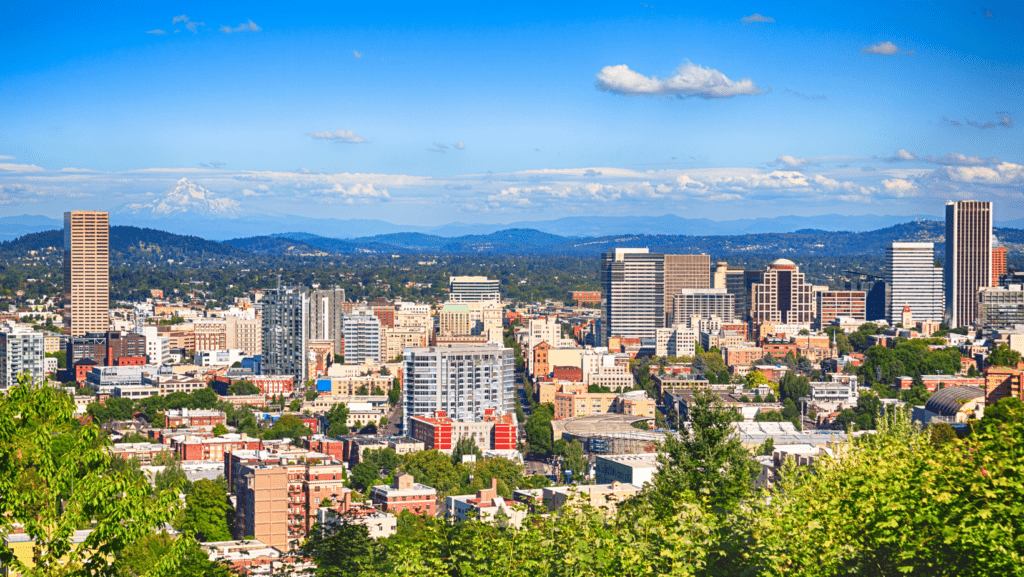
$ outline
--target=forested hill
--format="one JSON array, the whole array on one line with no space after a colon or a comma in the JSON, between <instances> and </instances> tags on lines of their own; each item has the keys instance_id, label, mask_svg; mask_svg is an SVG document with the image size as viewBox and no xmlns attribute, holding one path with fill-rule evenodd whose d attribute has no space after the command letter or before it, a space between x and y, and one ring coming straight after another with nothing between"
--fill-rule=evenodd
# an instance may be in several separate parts
<instances>
[{"instance_id":1,"label":"forested hill","mask_svg":"<svg viewBox=\"0 0 1024 577\"><path fill-rule=\"evenodd\" d=\"M584 257L597 255L613 247L647 247L653 252L678 253L706 253L716 255L743 254L768 254L798 256L883 256L886 245L893 240L934 242L940 255L944 245L944 224L932 221L918 221L879 230L859 233L804 230L791 233L766 233L731 236L635 235L619 235L593 238L564 237L527 229L511 229L487 235L477 235L449 238L419 233L402 233L341 240L296 233L296 242L334 254L357 252L417 252L447 254L546 254ZM225 241L233 246L266 254L276 252L268 249L288 235ZM1010 250L1019 250L1024 244L1024 232L1016 229L998 229L997 236L1013 241Z\"/></svg>"},{"instance_id":2,"label":"forested hill","mask_svg":"<svg viewBox=\"0 0 1024 577\"><path fill-rule=\"evenodd\" d=\"M123 261L151 261L172 259L176 261L234 258L244 258L250 255L248 251L228 245L194 236L186 236L158 230L131 226L111 226L110 231L110 249L112 262ZM0 258L22 257L31 251L46 254L60 254L63 250L63 230L53 230L28 234L13 240L0 243Z\"/></svg>"},{"instance_id":3,"label":"forested hill","mask_svg":"<svg viewBox=\"0 0 1024 577\"><path fill-rule=\"evenodd\" d=\"M432 254L551 255L577 257L593 257L615 247L647 247L653 252L684 254L703 253L719 257L731 255L770 255L794 257L883 257L888 243L895 241L935 242L938 256L944 251L944 223L932 221L917 221L868 232L835 232L809 229L788 233L764 233L728 236L620 235L593 238L565 237L529 229L509 229L486 235L471 235L449 238L419 233L398 233L351 239L338 239L304 233L241 238L218 242L151 229L128 226L111 226L111 255L113 260L132 262L219 260L242 260L251 255L282 256L320 256L334 254ZM52 255L61 250L63 239L61 230L26 234L15 240L0 243L0 258L24 257L32 251ZM1024 253L1024 230L1000 228L995 230L996 237L1014 254Z\"/></svg>"}]
</instances>

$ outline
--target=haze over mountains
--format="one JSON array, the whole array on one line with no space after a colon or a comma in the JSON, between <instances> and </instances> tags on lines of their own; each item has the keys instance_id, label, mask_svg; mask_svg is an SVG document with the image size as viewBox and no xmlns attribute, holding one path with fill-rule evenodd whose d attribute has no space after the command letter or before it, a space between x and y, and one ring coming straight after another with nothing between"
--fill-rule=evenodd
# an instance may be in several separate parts
<instances>
[{"instance_id":1,"label":"haze over mountains","mask_svg":"<svg viewBox=\"0 0 1024 577\"><path fill-rule=\"evenodd\" d=\"M168 206L161 202L136 213L128 210L111 214L111 224L138 226L221 241L236 238L260 236L285 235L295 238L301 233L336 239L354 239L395 233L418 233L448 238L470 235L486 235L508 229L527 229L567 237L595 237L633 234L707 236L784 233L807 229L830 231L863 232L881 229L917 220L940 221L939 217L928 215L791 216L715 221L704 219L690 219L670 214L650 217L625 216L619 217L568 217L551 220L503 223L469 223L455 222L434 226L405 225L366 219L312 219L290 215L276 216L224 216L229 213L203 214L179 209L191 202L204 202L202 198L186 196L181 204ZM12 240L25 234L63 228L63 220L37 215L0 217L0 240ZM1007 228L1024 227L1024 218L1012 221L997 222L997 226Z\"/></svg>"}]
</instances>

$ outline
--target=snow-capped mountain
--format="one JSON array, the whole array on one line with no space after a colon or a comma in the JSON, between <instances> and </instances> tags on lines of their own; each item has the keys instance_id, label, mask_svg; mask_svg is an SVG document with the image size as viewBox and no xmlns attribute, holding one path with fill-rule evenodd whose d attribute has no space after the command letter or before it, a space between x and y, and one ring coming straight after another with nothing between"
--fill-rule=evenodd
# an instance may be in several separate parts
<instances>
[{"instance_id":1,"label":"snow-capped mountain","mask_svg":"<svg viewBox=\"0 0 1024 577\"><path fill-rule=\"evenodd\" d=\"M181 178L176 184L174 188L167 192L164 196L145 203L135 203L126 205L124 209L133 213L158 217L181 215L187 214L191 215L232 217L238 215L241 211L241 204L231 198L219 198L204 187L185 178Z\"/></svg>"}]
</instances>

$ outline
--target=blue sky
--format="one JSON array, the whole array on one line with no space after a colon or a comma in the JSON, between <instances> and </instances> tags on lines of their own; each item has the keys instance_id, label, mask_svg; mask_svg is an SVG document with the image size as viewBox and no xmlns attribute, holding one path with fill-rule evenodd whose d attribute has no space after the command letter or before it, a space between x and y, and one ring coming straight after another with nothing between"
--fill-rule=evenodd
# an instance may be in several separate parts
<instances>
[{"instance_id":1,"label":"blue sky","mask_svg":"<svg viewBox=\"0 0 1024 577\"><path fill-rule=\"evenodd\" d=\"M950 197L995 200L998 220L1024 217L1021 119L1024 82L1023 8L1018 4L804 4L651 2L643 3L365 3L349 5L301 3L67 3L48 5L6 2L0 26L0 213L57 215L70 208L97 208L149 216L203 211L232 216L263 213L381 219L399 223L500 222L579 215L672 214L720 219L795 214L937 214Z\"/></svg>"}]
</instances>

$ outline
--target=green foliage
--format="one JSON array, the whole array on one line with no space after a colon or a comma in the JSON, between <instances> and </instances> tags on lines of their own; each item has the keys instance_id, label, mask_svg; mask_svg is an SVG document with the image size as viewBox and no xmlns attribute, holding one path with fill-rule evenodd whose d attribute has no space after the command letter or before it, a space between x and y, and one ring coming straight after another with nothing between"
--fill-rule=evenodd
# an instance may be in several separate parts
<instances>
[{"instance_id":1,"label":"green foliage","mask_svg":"<svg viewBox=\"0 0 1024 577\"><path fill-rule=\"evenodd\" d=\"M383 561L382 545L370 538L368 528L364 525L354 522L350 518L343 516L338 524L326 530L317 525L311 533L311 538L303 544L300 550L302 555L316 560L315 575L330 576L347 576L368 575L376 572L375 568Z\"/></svg>"},{"instance_id":2,"label":"green foliage","mask_svg":"<svg viewBox=\"0 0 1024 577\"><path fill-rule=\"evenodd\" d=\"M929 428L929 441L933 446L937 446L957 440L957 434L953 427L947 423L934 423Z\"/></svg>"},{"instance_id":3,"label":"green foliage","mask_svg":"<svg viewBox=\"0 0 1024 577\"><path fill-rule=\"evenodd\" d=\"M298 416L294 415L282 415L274 424L271 428L265 431L263 435L263 439L280 439L287 438L292 439L293 443L304 437L311 435L312 431L306 426Z\"/></svg>"},{"instance_id":4,"label":"green foliage","mask_svg":"<svg viewBox=\"0 0 1024 577\"><path fill-rule=\"evenodd\" d=\"M154 574L153 568L165 564L174 566L161 573L166 577L190 577L198 575L209 577L229 577L235 574L226 566L209 561L207 552L201 549L195 541L186 537L173 538L164 532L150 534L131 544L119 555L115 564L117 577L134 577Z\"/></svg>"},{"instance_id":5,"label":"green foliage","mask_svg":"<svg viewBox=\"0 0 1024 577\"><path fill-rule=\"evenodd\" d=\"M402 470L413 475L416 481L435 488L440 496L445 496L452 494L452 490L458 487L460 482L460 474L458 469L453 465L449 456L436 450L429 450L412 453L405 456L405 461L402 466Z\"/></svg>"},{"instance_id":6,"label":"green foliage","mask_svg":"<svg viewBox=\"0 0 1024 577\"><path fill-rule=\"evenodd\" d=\"M746 376L745 383L748 388L756 388L761 385L768 385L770 381L760 370L753 370Z\"/></svg>"},{"instance_id":7,"label":"green foliage","mask_svg":"<svg viewBox=\"0 0 1024 577\"><path fill-rule=\"evenodd\" d=\"M193 484L187 497L185 513L181 528L194 532L199 541L224 541L231 540L231 534L229 530L227 521L229 514L233 513L233 509L228 501L224 486L217 482L206 479L201 479Z\"/></svg>"},{"instance_id":8,"label":"green foliage","mask_svg":"<svg viewBox=\"0 0 1024 577\"><path fill-rule=\"evenodd\" d=\"M224 435L229 433L229 431L225 425L218 423L213 427L212 432L214 436L219 436Z\"/></svg>"},{"instance_id":9,"label":"green foliage","mask_svg":"<svg viewBox=\"0 0 1024 577\"><path fill-rule=\"evenodd\" d=\"M106 449L109 442L95 424L78 425L73 400L61 390L34 383L27 375L20 375L17 383L0 396L0 533L11 534L16 524L35 541L34 568L29 570L5 543L0 540L0 555L6 570L29 575L104 575L113 573L112 562L131 544L170 520L178 505L175 495L165 491L151 497L149 484L136 468L121 459L112 459ZM80 546L72 546L71 537L76 529L91 526L95 529ZM156 575L166 567L154 567Z\"/></svg>"},{"instance_id":10,"label":"green foliage","mask_svg":"<svg viewBox=\"0 0 1024 577\"><path fill-rule=\"evenodd\" d=\"M300 410L302 403L301 399L295 399L289 402L289 409L294 412L296 412Z\"/></svg>"},{"instance_id":11,"label":"green foliage","mask_svg":"<svg viewBox=\"0 0 1024 577\"><path fill-rule=\"evenodd\" d=\"M260 393L260 389L251 382L247 380L239 380L230 384L227 389L227 394L230 396L242 396L255 395Z\"/></svg>"},{"instance_id":12,"label":"green foliage","mask_svg":"<svg viewBox=\"0 0 1024 577\"><path fill-rule=\"evenodd\" d=\"M1016 367L1022 360L1021 353L1011 350L1007 344L999 344L992 353L988 356L987 360L988 364L993 366Z\"/></svg>"},{"instance_id":13,"label":"green foliage","mask_svg":"<svg viewBox=\"0 0 1024 577\"><path fill-rule=\"evenodd\" d=\"M399 381L397 377L393 381L392 386L387 393L388 401L391 406L395 406L400 402L401 398L401 389Z\"/></svg>"},{"instance_id":14,"label":"green foliage","mask_svg":"<svg viewBox=\"0 0 1024 577\"><path fill-rule=\"evenodd\" d=\"M575 439L566 444L561 465L561 471L564 477L567 471L571 471L575 475L574 479L581 480L587 472L586 461L583 456L583 450L582 445L579 440Z\"/></svg>"},{"instance_id":15,"label":"green foliage","mask_svg":"<svg viewBox=\"0 0 1024 577\"><path fill-rule=\"evenodd\" d=\"M752 488L756 468L747 451L733 433L733 413L722 405L717 396L709 392L698 392L688 409L693 429L691 434L678 438L669 434L660 448L659 459L661 467L654 477L654 490L649 497L657 506L668 507L671 502L689 498L692 493L702 503L729 508L748 496Z\"/></svg>"},{"instance_id":16,"label":"green foliage","mask_svg":"<svg viewBox=\"0 0 1024 577\"><path fill-rule=\"evenodd\" d=\"M328 422L328 427L327 434L331 436L348 435L350 431L347 424L349 413L347 406L343 403L337 403L328 410L325 415Z\"/></svg>"},{"instance_id":17,"label":"green foliage","mask_svg":"<svg viewBox=\"0 0 1024 577\"><path fill-rule=\"evenodd\" d=\"M45 357L56 358L58 361L58 368L63 369L67 368L66 355L66 351L61 350L59 351L45 353Z\"/></svg>"},{"instance_id":18,"label":"green foliage","mask_svg":"<svg viewBox=\"0 0 1024 577\"><path fill-rule=\"evenodd\" d=\"M311 402L316 400L319 396L319 392L315 388L305 391L304 396L306 401L310 401Z\"/></svg>"},{"instance_id":19,"label":"green foliage","mask_svg":"<svg viewBox=\"0 0 1024 577\"><path fill-rule=\"evenodd\" d=\"M188 484L187 478L183 469L179 462L176 458L172 458L168 462L164 461L160 463L166 468L156 473L154 477L154 484L157 491L161 492L166 491L170 491L176 494L184 491Z\"/></svg>"},{"instance_id":20,"label":"green foliage","mask_svg":"<svg viewBox=\"0 0 1024 577\"><path fill-rule=\"evenodd\" d=\"M470 437L460 437L454 446L451 459L453 464L458 465L462 463L464 455L474 455L478 459L482 459L483 455L474 439Z\"/></svg>"},{"instance_id":21,"label":"green foliage","mask_svg":"<svg viewBox=\"0 0 1024 577\"><path fill-rule=\"evenodd\" d=\"M637 421L632 423L631 426L638 429L643 430L649 430L649 426L646 420Z\"/></svg>"},{"instance_id":22,"label":"green foliage","mask_svg":"<svg viewBox=\"0 0 1024 577\"><path fill-rule=\"evenodd\" d=\"M526 440L529 445L530 451L542 454L548 455L552 454L553 440L553 432L551 421L554 416L554 407L549 403L535 405L532 413L525 425Z\"/></svg>"},{"instance_id":23,"label":"green foliage","mask_svg":"<svg viewBox=\"0 0 1024 577\"><path fill-rule=\"evenodd\" d=\"M756 455L767 456L771 456L774 451L774 440L772 437L768 437L757 449L755 452Z\"/></svg>"},{"instance_id":24,"label":"green foliage","mask_svg":"<svg viewBox=\"0 0 1024 577\"><path fill-rule=\"evenodd\" d=\"M792 371L787 371L780 380L779 387L780 398L784 400L791 399L797 403L801 397L806 397L810 395L810 382L808 378L804 376L798 376Z\"/></svg>"}]
</instances>

